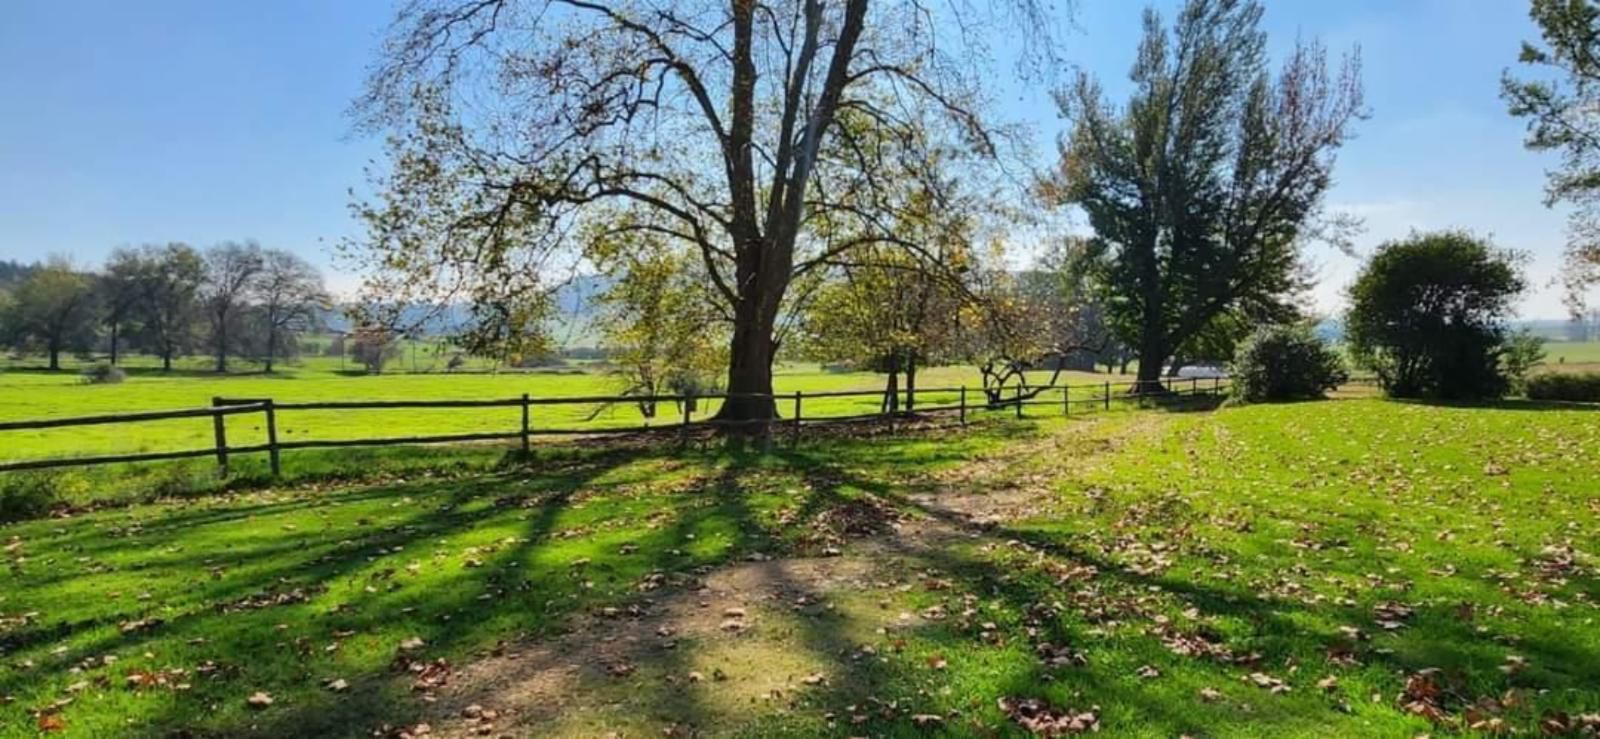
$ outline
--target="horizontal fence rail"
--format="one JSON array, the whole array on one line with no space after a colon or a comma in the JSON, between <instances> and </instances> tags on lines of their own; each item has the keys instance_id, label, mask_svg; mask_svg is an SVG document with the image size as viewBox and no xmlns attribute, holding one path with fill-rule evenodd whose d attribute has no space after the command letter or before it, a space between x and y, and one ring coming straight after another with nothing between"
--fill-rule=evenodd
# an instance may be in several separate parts
<instances>
[{"instance_id":1,"label":"horizontal fence rail","mask_svg":"<svg viewBox=\"0 0 1600 739\"><path fill-rule=\"evenodd\" d=\"M0 432L65 428L198 418L212 418L213 444L209 447L183 450L33 459L0 462L0 472L178 459L214 456L225 474L232 455L266 453L273 476L281 475L281 451L292 450L518 440L526 453L534 437L634 436L675 436L681 445L702 431L759 427L769 439L787 431L790 443L798 443L804 427L883 421L893 425L898 421L930 414L955 414L961 426L977 411L1010 411L1020 419L1030 407L1054 407L1067 416L1085 407L1109 410L1113 402L1135 402L1187 396L1222 396L1232 388L1228 377L1170 378L1159 381L1109 381L1097 384L982 387L941 387L889 390L854 390L782 393L709 393L703 394L533 397L527 394L512 398L318 401L280 402L270 398L213 398L212 407L0 422ZM281 412L428 409L479 409L483 408L520 408L520 427L514 430L351 439L279 439L278 417ZM681 418L675 422L622 426L538 427L533 422L534 407L598 404L681 404ZM769 399L782 418L742 420L693 417L699 404L748 398ZM846 398L875 399L879 407L877 411L806 416L804 401ZM229 446L227 417L258 414L264 423L265 443ZM916 398L956 398L956 402L915 403Z\"/></svg>"}]
</instances>

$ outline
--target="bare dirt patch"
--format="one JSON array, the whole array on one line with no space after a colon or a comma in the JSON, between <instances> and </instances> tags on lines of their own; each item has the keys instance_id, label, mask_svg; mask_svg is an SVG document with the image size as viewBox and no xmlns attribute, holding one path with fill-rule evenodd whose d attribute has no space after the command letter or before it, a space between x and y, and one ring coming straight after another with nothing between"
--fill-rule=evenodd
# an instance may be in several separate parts
<instances>
[{"instance_id":1,"label":"bare dirt patch","mask_svg":"<svg viewBox=\"0 0 1600 739\"><path fill-rule=\"evenodd\" d=\"M842 509L827 530L839 536L844 555L750 561L671 580L663 576L634 604L583 614L560 636L509 647L460 669L425 711L430 736L681 736L724 733L758 722L778 721L801 706L799 698L811 692L852 686L854 664L888 633L922 627L925 616L890 605L895 595L930 577L918 567L928 553L982 538L986 529L1026 517L1046 515L1060 496L1054 491L1063 470L1084 463L1160 426L1159 418L1119 424L1111 435L1092 421L1055 435L1010 445L1000 454L978 459L925 482L902 515L884 516L878 505Z\"/></svg>"},{"instance_id":2,"label":"bare dirt patch","mask_svg":"<svg viewBox=\"0 0 1600 739\"><path fill-rule=\"evenodd\" d=\"M627 608L608 609L578 617L564 636L510 648L460 669L430 708L430 736L525 735L557 736L660 735L736 724L766 706L783 708L786 695L827 682L833 657L828 651L896 620L896 614L876 614L875 623L856 623L835 601L838 594L859 593L882 587L883 564L859 556L753 561L723 568ZM794 636L800 621L827 620L835 642L821 649Z\"/></svg>"}]
</instances>

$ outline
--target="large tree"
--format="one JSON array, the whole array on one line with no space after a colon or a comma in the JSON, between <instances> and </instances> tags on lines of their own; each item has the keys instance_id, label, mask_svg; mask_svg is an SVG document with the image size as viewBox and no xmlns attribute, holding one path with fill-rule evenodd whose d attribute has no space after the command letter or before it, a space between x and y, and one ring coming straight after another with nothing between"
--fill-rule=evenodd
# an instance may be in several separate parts
<instances>
[{"instance_id":1,"label":"large tree","mask_svg":"<svg viewBox=\"0 0 1600 739\"><path fill-rule=\"evenodd\" d=\"M162 358L163 371L171 371L173 359L190 348L194 342L196 318L199 311L198 296L204 275L204 260L198 251L185 244L175 242L164 245L145 245L138 249L134 272L138 296L136 313L139 326L137 337L144 349Z\"/></svg>"},{"instance_id":2,"label":"large tree","mask_svg":"<svg viewBox=\"0 0 1600 739\"><path fill-rule=\"evenodd\" d=\"M1513 115L1528 119L1527 147L1534 150L1560 152L1561 164L1547 175L1546 205L1564 201L1576 206L1569 219L1568 262L1563 274L1568 290L1568 304L1574 316L1583 315L1586 289L1600 282L1600 118L1594 114L1600 107L1600 6L1590 0L1531 0L1530 16L1540 30L1543 45L1524 42L1519 61L1547 78L1517 79L1508 72L1502 77L1502 93Z\"/></svg>"},{"instance_id":3,"label":"large tree","mask_svg":"<svg viewBox=\"0 0 1600 739\"><path fill-rule=\"evenodd\" d=\"M893 241L866 193L886 185L874 176L886 147L855 145L859 129L839 124L848 114L891 144L931 143L994 157L1003 138L982 114L986 18L1017 29L1011 40L1034 41L1052 24L1034 0L1017 0L977 12L963 3L933 6L913 0L756 0L664 2L609 0L418 0L401 12L359 108L368 123L391 131L391 170L377 178L378 199L355 206L371 231L360 249L383 271L370 285L394 303L468 298L477 310L480 338L515 342L540 331L555 270L577 222L624 207L634 212L628 227L674 239L696 252L704 267L712 295L732 318L727 390L739 394L770 394L776 328L791 282L855 246ZM776 410L769 399L744 395L723 405L721 415L731 419L771 418ZM815 219L855 219L859 237L826 245L810 232Z\"/></svg>"},{"instance_id":4,"label":"large tree","mask_svg":"<svg viewBox=\"0 0 1600 739\"><path fill-rule=\"evenodd\" d=\"M1169 31L1154 10L1145 11L1144 37L1131 73L1132 95L1124 107L1112 107L1093 78L1083 75L1057 97L1073 128L1061 142L1060 174L1046 189L1059 202L1080 207L1091 225L1105 307L1120 337L1139 353L1139 381L1156 381L1169 360L1207 331L1292 315L1291 296L1301 288L1300 243L1315 233L1335 157L1352 122L1364 114L1357 59L1350 56L1338 72L1330 72L1323 48L1314 44L1296 44L1275 77L1268 70L1260 5L1252 0L1188 0Z\"/></svg>"},{"instance_id":5,"label":"large tree","mask_svg":"<svg viewBox=\"0 0 1600 739\"><path fill-rule=\"evenodd\" d=\"M88 351L92 345L97 317L95 283L92 276L74 269L70 263L57 259L32 271L13 289L6 316L0 319L9 327L8 332L17 347L43 350L48 357L49 369L57 371L60 367L59 355L65 351Z\"/></svg>"},{"instance_id":6,"label":"large tree","mask_svg":"<svg viewBox=\"0 0 1600 739\"><path fill-rule=\"evenodd\" d=\"M138 311L141 298L138 274L141 262L139 252L129 249L116 249L108 260L101 275L99 287L102 303L102 319L108 330L109 363L115 365L119 363L122 340Z\"/></svg>"},{"instance_id":7,"label":"large tree","mask_svg":"<svg viewBox=\"0 0 1600 739\"><path fill-rule=\"evenodd\" d=\"M224 242L206 250L200 296L201 304L210 327L209 342L215 361L215 372L226 373L228 355L234 350L242 332L241 323L249 294L263 266L262 248L253 241L242 242Z\"/></svg>"},{"instance_id":8,"label":"large tree","mask_svg":"<svg viewBox=\"0 0 1600 739\"><path fill-rule=\"evenodd\" d=\"M320 272L302 258L284 250L270 249L262 253L261 267L250 289L262 336L265 373L274 372L274 360L291 345L297 334L315 325L320 311L329 305L330 299L324 287Z\"/></svg>"}]
</instances>

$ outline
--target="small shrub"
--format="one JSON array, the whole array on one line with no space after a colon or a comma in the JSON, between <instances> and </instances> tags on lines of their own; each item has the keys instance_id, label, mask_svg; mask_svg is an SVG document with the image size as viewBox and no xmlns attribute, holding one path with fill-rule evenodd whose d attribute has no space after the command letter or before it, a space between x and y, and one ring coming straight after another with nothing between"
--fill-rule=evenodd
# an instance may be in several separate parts
<instances>
[{"instance_id":1,"label":"small shrub","mask_svg":"<svg viewBox=\"0 0 1600 739\"><path fill-rule=\"evenodd\" d=\"M0 521L9 522L39 517L47 514L57 504L68 498L86 492L87 486L82 478L74 474L55 471L8 473L0 476Z\"/></svg>"},{"instance_id":2,"label":"small shrub","mask_svg":"<svg viewBox=\"0 0 1600 739\"><path fill-rule=\"evenodd\" d=\"M1298 400L1319 398L1349 378L1340 357L1306 327L1268 326L1257 330L1239 348L1232 367L1232 373L1241 398L1248 402Z\"/></svg>"},{"instance_id":3,"label":"small shrub","mask_svg":"<svg viewBox=\"0 0 1600 739\"><path fill-rule=\"evenodd\" d=\"M83 371L82 376L83 382L87 384L119 384L127 377L125 371L118 366L102 363L93 366Z\"/></svg>"},{"instance_id":4,"label":"small shrub","mask_svg":"<svg viewBox=\"0 0 1600 739\"><path fill-rule=\"evenodd\" d=\"M1500 359L1502 369L1508 380L1513 392L1524 394L1527 390L1528 379L1532 370L1546 359L1544 347L1545 340L1524 328L1507 338Z\"/></svg>"},{"instance_id":5,"label":"small shrub","mask_svg":"<svg viewBox=\"0 0 1600 739\"><path fill-rule=\"evenodd\" d=\"M1600 402L1600 371L1587 373L1548 373L1529 378L1526 383L1526 393L1529 398L1535 400L1551 400L1589 402Z\"/></svg>"}]
</instances>

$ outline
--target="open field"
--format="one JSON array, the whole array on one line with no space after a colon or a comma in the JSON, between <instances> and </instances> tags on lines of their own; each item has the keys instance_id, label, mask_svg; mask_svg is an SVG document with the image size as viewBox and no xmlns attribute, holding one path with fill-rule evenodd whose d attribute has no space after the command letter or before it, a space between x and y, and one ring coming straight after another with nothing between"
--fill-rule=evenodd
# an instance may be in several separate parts
<instances>
[{"instance_id":1,"label":"open field","mask_svg":"<svg viewBox=\"0 0 1600 739\"><path fill-rule=\"evenodd\" d=\"M1117 735L1395 736L1504 728L1529 733L1600 725L1600 587L1594 543L1600 539L1600 425L1594 412L1514 404L1465 409L1364 399L1188 412L1132 411L1014 421L995 414L971 429L865 439L819 439L765 458L721 452L544 455L525 467L448 467L354 485L314 485L108 510L0 527L0 735L27 735L42 727L72 736L135 734L360 736L428 723L433 736L512 735L960 735L1093 726Z\"/></svg>"},{"instance_id":2,"label":"open field","mask_svg":"<svg viewBox=\"0 0 1600 739\"><path fill-rule=\"evenodd\" d=\"M1600 371L1600 341L1588 342L1550 342L1545 345L1546 358L1546 369L1563 371L1576 370Z\"/></svg>"},{"instance_id":3,"label":"open field","mask_svg":"<svg viewBox=\"0 0 1600 739\"><path fill-rule=\"evenodd\" d=\"M74 373L12 370L0 374L0 421L65 417L144 410L184 409L211 405L212 397L271 398L276 402L350 400L499 399L521 397L614 396L626 388L619 378L594 371L526 372L495 374L395 374L351 376L305 369L273 375L247 374L220 376L204 372L164 374L136 369L119 385L85 385ZM520 408L473 409L283 411L278 418L280 440L343 439L511 431L520 427ZM212 445L211 421L202 418L159 421L125 425L0 432L0 460L203 448ZM578 428L636 426L645 421L632 403L591 404L538 407L531 422L536 428ZM774 386L778 393L881 389L884 376L866 372L828 373L810 364L779 369ZM919 386L926 388L970 387L969 402L978 402L980 378L973 367L932 368L919 374ZM877 398L812 399L803 406L810 417L875 412ZM232 445L264 444L266 432L260 415L235 417L227 429ZM1127 377L1063 372L1065 381L1097 383ZM918 394L921 405L956 403L955 393ZM677 407L662 406L653 424L673 424L682 420ZM694 416L701 419L716 409L716 402L704 402ZM1044 382L1050 373L1040 372L1035 377Z\"/></svg>"}]
</instances>

